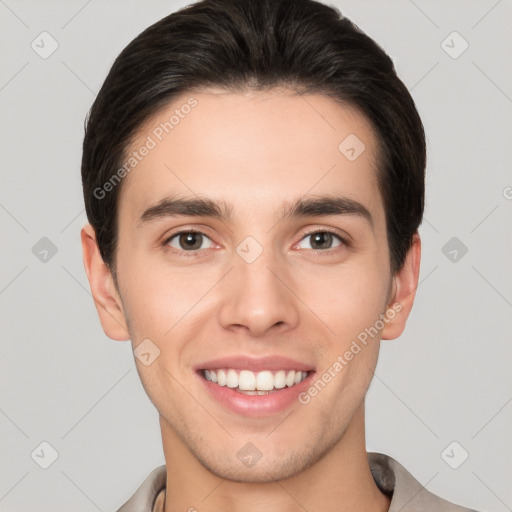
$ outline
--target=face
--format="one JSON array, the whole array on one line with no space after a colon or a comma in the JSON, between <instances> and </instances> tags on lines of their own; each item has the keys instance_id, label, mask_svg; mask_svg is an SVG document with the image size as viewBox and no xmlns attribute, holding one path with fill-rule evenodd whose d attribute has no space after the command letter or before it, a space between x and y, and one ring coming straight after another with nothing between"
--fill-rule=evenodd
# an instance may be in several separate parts
<instances>
[{"instance_id":1,"label":"face","mask_svg":"<svg viewBox=\"0 0 512 512\"><path fill-rule=\"evenodd\" d=\"M124 180L118 208L119 236L117 255L118 291L109 288L118 307L98 307L106 333L120 340L124 328L139 357L135 361L145 390L160 413L163 442L182 446L215 475L241 481L263 481L290 476L308 468L341 439L360 412L377 360L380 337L392 337L403 328L405 313L396 302L400 276L391 276L385 214L377 182L377 142L369 124L357 111L318 94L299 96L285 89L243 94L210 89L196 94L185 94L157 114L141 130L127 153L138 152L138 163Z\"/></svg>"}]
</instances>

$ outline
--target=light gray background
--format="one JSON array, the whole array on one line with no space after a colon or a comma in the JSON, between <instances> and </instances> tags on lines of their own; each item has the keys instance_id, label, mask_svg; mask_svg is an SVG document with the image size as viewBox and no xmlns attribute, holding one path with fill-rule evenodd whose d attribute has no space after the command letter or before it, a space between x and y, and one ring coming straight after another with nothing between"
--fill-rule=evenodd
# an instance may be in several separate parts
<instances>
[{"instance_id":1,"label":"light gray background","mask_svg":"<svg viewBox=\"0 0 512 512\"><path fill-rule=\"evenodd\" d=\"M0 511L112 511L127 499L152 469L163 462L157 415L138 380L129 343L113 342L105 336L99 324L82 264L79 232L85 221L79 169L84 118L116 55L142 29L189 2L129 0L50 1L0 0L1 69L0 76L2 186L0 193L2 251L0 301L2 316L0 432ZM420 232L423 238L422 280L408 328L399 341L384 342L377 371L368 396L368 449L388 453L402 463L430 490L460 504L491 512L512 511L512 413L511 330L512 284L510 264L512 192L512 49L510 33L512 10L511 0L491 1L374 1L340 0L333 3L383 46L394 60L399 73L415 98L427 131L429 150L426 218ZM454 440L470 455L458 469L451 469L440 454ZM60 47L45 60L30 47L43 30L49 32ZM46 440L60 455L48 469L42 469L30 456ZM58 252L43 263L31 250L42 237L50 238ZM459 247L455 263L453 248L441 249L454 236L469 249L463 257ZM465 43L451 32L457 31L470 47L455 60L444 51L458 52ZM461 447L449 452L452 464L461 458Z\"/></svg>"}]
</instances>

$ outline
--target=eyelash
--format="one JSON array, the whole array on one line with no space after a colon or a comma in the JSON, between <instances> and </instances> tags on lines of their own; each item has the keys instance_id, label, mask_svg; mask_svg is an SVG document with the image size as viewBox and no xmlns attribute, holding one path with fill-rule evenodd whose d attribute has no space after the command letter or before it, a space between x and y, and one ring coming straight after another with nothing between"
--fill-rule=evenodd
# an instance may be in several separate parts
<instances>
[{"instance_id":1,"label":"eyelash","mask_svg":"<svg viewBox=\"0 0 512 512\"><path fill-rule=\"evenodd\" d=\"M198 254L202 249L188 251L182 250L176 250L168 245L171 240L183 234L200 234L211 240L205 233L194 229L186 229L174 233L165 239L163 245L165 250L172 254L184 255L186 257L199 257ZM325 229L317 229L304 233L298 243L310 236L320 233L328 233L334 236L340 241L342 246L349 247L351 244L343 237L333 230ZM310 249L316 253L325 253L339 250L339 246L323 250L321 249Z\"/></svg>"},{"instance_id":2,"label":"eyelash","mask_svg":"<svg viewBox=\"0 0 512 512\"><path fill-rule=\"evenodd\" d=\"M185 229L187 230L182 230L174 233L166 239L163 243L164 249L170 253L174 255L178 254L187 257L198 257L198 252L201 250L184 251L186 250L177 250L172 248L168 245L172 239L176 238L183 234L199 234L209 238L205 233L198 230L190 229Z\"/></svg>"},{"instance_id":3,"label":"eyelash","mask_svg":"<svg viewBox=\"0 0 512 512\"><path fill-rule=\"evenodd\" d=\"M310 236L320 233L327 233L332 235L340 241L342 246L349 247L350 245L346 238L342 236L333 230L325 229L316 229L318 230L313 230L309 232L304 233L302 237L299 242ZM339 246L323 250L319 249L312 249L313 251L318 252L324 252L339 250Z\"/></svg>"}]
</instances>

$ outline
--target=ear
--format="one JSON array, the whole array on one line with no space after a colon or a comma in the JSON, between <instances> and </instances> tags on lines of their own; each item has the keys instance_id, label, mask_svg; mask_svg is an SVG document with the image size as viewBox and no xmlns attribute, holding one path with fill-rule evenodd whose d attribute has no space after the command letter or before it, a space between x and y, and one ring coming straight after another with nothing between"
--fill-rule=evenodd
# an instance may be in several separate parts
<instances>
[{"instance_id":1,"label":"ear","mask_svg":"<svg viewBox=\"0 0 512 512\"><path fill-rule=\"evenodd\" d=\"M85 269L95 304L104 332L109 338L119 341L125 341L131 339L126 324L125 316L120 297L116 289L110 270L104 262L101 256L97 242L94 228L88 223L81 229L81 236L83 259Z\"/></svg>"},{"instance_id":2,"label":"ear","mask_svg":"<svg viewBox=\"0 0 512 512\"><path fill-rule=\"evenodd\" d=\"M388 320L385 324L381 334L381 339L386 340L390 340L398 338L403 332L414 301L416 290L418 286L421 254L421 241L417 231L413 236L412 244L407 253L404 264L400 270L393 277L392 289L385 316Z\"/></svg>"}]
</instances>

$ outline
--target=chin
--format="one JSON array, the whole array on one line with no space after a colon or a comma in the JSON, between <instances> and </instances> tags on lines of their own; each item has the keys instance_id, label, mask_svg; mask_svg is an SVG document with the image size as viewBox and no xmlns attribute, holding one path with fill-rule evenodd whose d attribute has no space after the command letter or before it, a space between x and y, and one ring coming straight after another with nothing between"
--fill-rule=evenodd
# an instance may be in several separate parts
<instances>
[{"instance_id":1,"label":"chin","mask_svg":"<svg viewBox=\"0 0 512 512\"><path fill-rule=\"evenodd\" d=\"M195 456L205 468L216 476L230 481L242 483L266 483L286 479L292 477L308 468L321 458L322 453L317 454L287 450L286 455L276 454L271 456L257 451L251 447L246 451L250 454L252 449L253 458L244 463L244 453L234 453L231 459L227 459L224 454L218 454L218 457L211 453L204 457L200 453Z\"/></svg>"}]
</instances>

